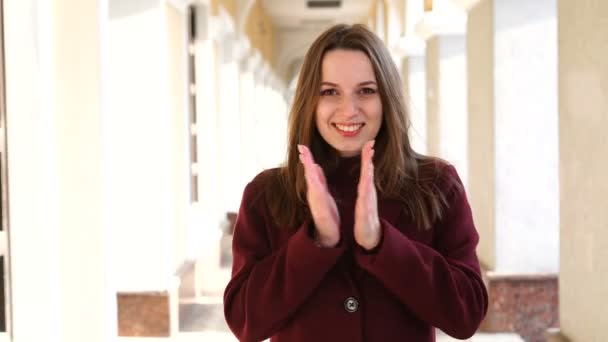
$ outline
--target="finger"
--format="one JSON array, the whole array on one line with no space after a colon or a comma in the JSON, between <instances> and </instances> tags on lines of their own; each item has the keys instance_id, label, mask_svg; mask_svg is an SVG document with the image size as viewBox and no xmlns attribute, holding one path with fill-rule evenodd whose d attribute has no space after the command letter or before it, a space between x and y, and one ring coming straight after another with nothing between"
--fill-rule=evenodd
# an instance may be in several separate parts
<instances>
[{"instance_id":1,"label":"finger","mask_svg":"<svg viewBox=\"0 0 608 342\"><path fill-rule=\"evenodd\" d=\"M304 160L304 164L306 168L306 172L308 173L310 177L312 177L316 178L317 170L313 159L312 159L310 151L306 148L304 146L302 155Z\"/></svg>"},{"instance_id":2,"label":"finger","mask_svg":"<svg viewBox=\"0 0 608 342\"><path fill-rule=\"evenodd\" d=\"M368 143L367 160L368 171L372 176L373 179L373 172L374 168L373 161L373 157L375 153L375 150L373 149L374 143L375 145L375 140L373 140Z\"/></svg>"},{"instance_id":3,"label":"finger","mask_svg":"<svg viewBox=\"0 0 608 342\"><path fill-rule=\"evenodd\" d=\"M374 144L374 140L372 140L365 143L362 149L361 156L361 170L360 179L362 179L367 176L370 171L371 159L371 158L373 154L371 153L373 144Z\"/></svg>"},{"instance_id":4,"label":"finger","mask_svg":"<svg viewBox=\"0 0 608 342\"><path fill-rule=\"evenodd\" d=\"M306 146L302 145L298 145L298 149L300 153L300 159L303 165L306 177L310 177L314 172L314 166L309 157L309 151Z\"/></svg>"},{"instance_id":5,"label":"finger","mask_svg":"<svg viewBox=\"0 0 608 342\"><path fill-rule=\"evenodd\" d=\"M369 187L369 172L366 171L368 166L362 165L362 169L358 185L358 191L359 197L365 197Z\"/></svg>"},{"instance_id":6,"label":"finger","mask_svg":"<svg viewBox=\"0 0 608 342\"><path fill-rule=\"evenodd\" d=\"M298 150L300 154L300 156L302 156L303 161L306 166L309 166L305 164L307 164L309 160L308 159L308 150L306 146L304 145L298 145Z\"/></svg>"},{"instance_id":7,"label":"finger","mask_svg":"<svg viewBox=\"0 0 608 342\"><path fill-rule=\"evenodd\" d=\"M299 159L302 164L304 171L305 176L308 176L309 172L308 173L308 168L307 161L305 156L301 151L300 154L298 156Z\"/></svg>"},{"instance_id":8,"label":"finger","mask_svg":"<svg viewBox=\"0 0 608 342\"><path fill-rule=\"evenodd\" d=\"M311 152L306 146L302 145L302 150L304 158L306 161L307 170L308 170L310 178L314 180L317 183L321 185L326 185L326 180L322 168L315 162Z\"/></svg>"},{"instance_id":9,"label":"finger","mask_svg":"<svg viewBox=\"0 0 608 342\"><path fill-rule=\"evenodd\" d=\"M314 160L310 151L306 146L302 145L298 145L298 148L301 153L300 158L304 166L305 170L305 177L308 189L314 191L312 192L321 193L327 188L326 181L322 168L318 164L314 163Z\"/></svg>"},{"instance_id":10,"label":"finger","mask_svg":"<svg viewBox=\"0 0 608 342\"><path fill-rule=\"evenodd\" d=\"M373 157L375 153L375 150L370 147L370 149L368 153L368 163L367 161L368 168L368 172L372 178L373 179L374 174L374 170Z\"/></svg>"},{"instance_id":11,"label":"finger","mask_svg":"<svg viewBox=\"0 0 608 342\"><path fill-rule=\"evenodd\" d=\"M302 164L304 170L304 174L305 180L307 184L310 182L310 173L308 170L307 162L305 159L304 155L300 154L299 157L299 159Z\"/></svg>"},{"instance_id":12,"label":"finger","mask_svg":"<svg viewBox=\"0 0 608 342\"><path fill-rule=\"evenodd\" d=\"M315 164L317 172L318 177L322 185L326 186L327 182L326 183L326 179L324 175L324 172L320 165L316 164Z\"/></svg>"},{"instance_id":13,"label":"finger","mask_svg":"<svg viewBox=\"0 0 608 342\"><path fill-rule=\"evenodd\" d=\"M374 150L375 140L370 140L372 141L368 141L366 145L368 153L367 152L368 160L371 164L372 160L373 152Z\"/></svg>"},{"instance_id":14,"label":"finger","mask_svg":"<svg viewBox=\"0 0 608 342\"><path fill-rule=\"evenodd\" d=\"M371 192L375 192L375 183L374 179L375 175L374 169L373 158L375 151L373 148L373 142L370 146L369 154L368 159L368 179L369 191Z\"/></svg>"},{"instance_id":15,"label":"finger","mask_svg":"<svg viewBox=\"0 0 608 342\"><path fill-rule=\"evenodd\" d=\"M299 153L299 155L302 155L304 150L304 145L298 144L297 145L297 149Z\"/></svg>"},{"instance_id":16,"label":"finger","mask_svg":"<svg viewBox=\"0 0 608 342\"><path fill-rule=\"evenodd\" d=\"M304 155L307 161L308 161L312 164L315 164L315 161L313 156L310 150L307 146L303 145L298 145L298 146L300 153Z\"/></svg>"},{"instance_id":17,"label":"finger","mask_svg":"<svg viewBox=\"0 0 608 342\"><path fill-rule=\"evenodd\" d=\"M366 153L366 149L367 143L365 143L362 148L361 153L361 157L360 155L361 161L360 178L360 184L365 174L366 164L366 156L365 158Z\"/></svg>"},{"instance_id":18,"label":"finger","mask_svg":"<svg viewBox=\"0 0 608 342\"><path fill-rule=\"evenodd\" d=\"M375 192L374 178L374 174L373 155L375 154L375 150L373 148L375 140L374 142L373 140L366 143L363 148L362 153L362 163L361 172L358 190L359 193L362 197L367 198L373 196L373 192Z\"/></svg>"}]
</instances>

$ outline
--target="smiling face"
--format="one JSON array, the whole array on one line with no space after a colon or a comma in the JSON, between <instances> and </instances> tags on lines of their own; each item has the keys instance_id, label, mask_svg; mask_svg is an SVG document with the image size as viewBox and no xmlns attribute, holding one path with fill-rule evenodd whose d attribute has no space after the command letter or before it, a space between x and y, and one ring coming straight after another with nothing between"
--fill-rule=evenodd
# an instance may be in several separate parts
<instances>
[{"instance_id":1,"label":"smiling face","mask_svg":"<svg viewBox=\"0 0 608 342\"><path fill-rule=\"evenodd\" d=\"M322 62L320 97L316 109L316 126L323 139L343 157L359 155L365 142L375 139L380 129L382 122L382 104L374 71L371 62L365 53L357 50L350 50L338 49L327 52L324 56Z\"/></svg>"}]
</instances>

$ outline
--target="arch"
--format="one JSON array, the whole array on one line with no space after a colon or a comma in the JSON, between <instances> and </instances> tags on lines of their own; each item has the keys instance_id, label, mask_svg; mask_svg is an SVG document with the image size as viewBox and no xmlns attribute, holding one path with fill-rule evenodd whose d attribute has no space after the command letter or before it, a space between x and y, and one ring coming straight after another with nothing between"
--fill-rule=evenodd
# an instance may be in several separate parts
<instances>
[{"instance_id":1,"label":"arch","mask_svg":"<svg viewBox=\"0 0 608 342\"><path fill-rule=\"evenodd\" d=\"M240 0L237 7L238 9L236 21L236 31L237 35L245 35L245 27L253 6L257 0Z\"/></svg>"}]
</instances>

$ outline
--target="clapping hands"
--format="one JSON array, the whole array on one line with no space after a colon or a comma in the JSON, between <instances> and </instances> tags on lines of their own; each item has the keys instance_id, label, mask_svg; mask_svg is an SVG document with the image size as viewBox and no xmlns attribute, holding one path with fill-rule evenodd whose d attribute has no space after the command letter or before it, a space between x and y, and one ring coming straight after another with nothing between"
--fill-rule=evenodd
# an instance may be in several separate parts
<instances>
[{"instance_id":1,"label":"clapping hands","mask_svg":"<svg viewBox=\"0 0 608 342\"><path fill-rule=\"evenodd\" d=\"M307 188L307 199L315 226L315 240L323 247L334 247L340 242L340 219L335 200L328 191L327 184L322 168L316 163L309 149L303 145L297 145L300 153L300 160L303 164ZM377 206L377 195L374 180L373 149L374 141L369 141L363 145L361 153L361 166L357 200L355 206L354 238L359 245L368 250L375 248L381 239L381 232Z\"/></svg>"},{"instance_id":2,"label":"clapping hands","mask_svg":"<svg viewBox=\"0 0 608 342\"><path fill-rule=\"evenodd\" d=\"M298 145L298 149L300 153L299 157L304 167L304 171L307 188L307 199L312 217L315 225L315 240L323 247L333 247L337 245L340 239L340 219L336 203L332 196L329 193L325 176L321 167L315 163L311 152L305 145Z\"/></svg>"}]
</instances>

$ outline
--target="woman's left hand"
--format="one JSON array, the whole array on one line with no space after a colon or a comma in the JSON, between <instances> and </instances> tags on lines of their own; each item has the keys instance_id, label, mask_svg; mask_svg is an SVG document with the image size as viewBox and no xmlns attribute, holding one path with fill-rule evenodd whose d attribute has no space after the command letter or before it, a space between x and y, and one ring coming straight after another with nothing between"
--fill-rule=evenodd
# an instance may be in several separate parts
<instances>
[{"instance_id":1,"label":"woman's left hand","mask_svg":"<svg viewBox=\"0 0 608 342\"><path fill-rule=\"evenodd\" d=\"M358 195L355 207L354 236L356 242L366 250L370 250L376 247L380 243L382 233L379 220L377 206L377 197L374 179L374 167L373 162L374 148L374 141L369 141L362 147L361 158L361 172L358 187Z\"/></svg>"}]
</instances>

